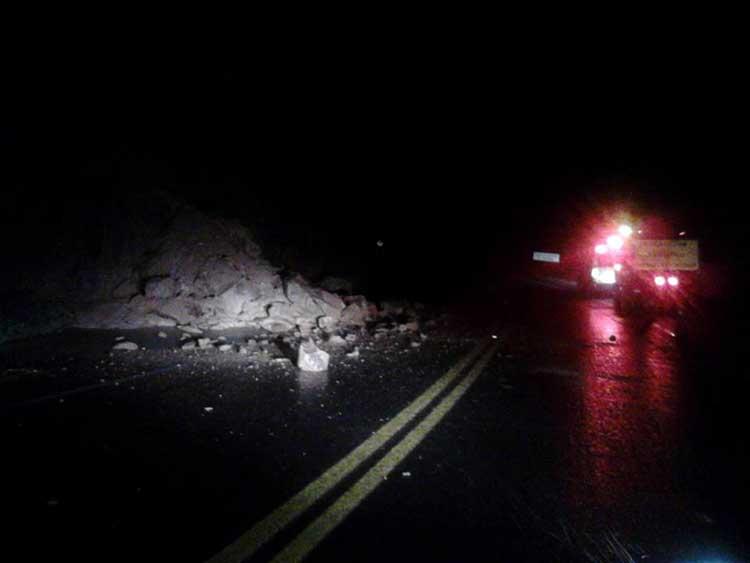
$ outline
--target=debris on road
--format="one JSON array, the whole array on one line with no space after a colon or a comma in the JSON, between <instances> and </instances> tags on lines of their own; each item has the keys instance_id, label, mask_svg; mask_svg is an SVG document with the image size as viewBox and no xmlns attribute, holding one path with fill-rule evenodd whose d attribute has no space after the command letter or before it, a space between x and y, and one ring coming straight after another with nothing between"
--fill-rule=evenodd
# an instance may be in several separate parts
<instances>
[{"instance_id":1,"label":"debris on road","mask_svg":"<svg viewBox=\"0 0 750 563\"><path fill-rule=\"evenodd\" d=\"M113 350L135 351L138 350L138 345L132 342L125 341L117 343L113 346Z\"/></svg>"},{"instance_id":2,"label":"debris on road","mask_svg":"<svg viewBox=\"0 0 750 563\"><path fill-rule=\"evenodd\" d=\"M158 337L161 338L165 339L167 338L167 334L165 332L161 331L158 333Z\"/></svg>"},{"instance_id":3,"label":"debris on road","mask_svg":"<svg viewBox=\"0 0 750 563\"><path fill-rule=\"evenodd\" d=\"M233 345L229 344L223 344L218 347L219 351L224 353L229 352L233 350Z\"/></svg>"},{"instance_id":4,"label":"debris on road","mask_svg":"<svg viewBox=\"0 0 750 563\"><path fill-rule=\"evenodd\" d=\"M198 346L203 349L212 348L213 344L210 338L199 338L197 342Z\"/></svg>"},{"instance_id":5,"label":"debris on road","mask_svg":"<svg viewBox=\"0 0 750 563\"><path fill-rule=\"evenodd\" d=\"M208 413L209 413L213 412L214 408L209 406L205 407L204 406L204 411Z\"/></svg>"},{"instance_id":6,"label":"debris on road","mask_svg":"<svg viewBox=\"0 0 750 563\"><path fill-rule=\"evenodd\" d=\"M342 337L340 335L336 335L334 334L328 339L328 343L334 346L342 346L346 345L347 341Z\"/></svg>"},{"instance_id":7,"label":"debris on road","mask_svg":"<svg viewBox=\"0 0 750 563\"><path fill-rule=\"evenodd\" d=\"M310 340L300 344L297 367L303 371L317 372L326 371L328 368L330 357L328 353L320 349Z\"/></svg>"},{"instance_id":8,"label":"debris on road","mask_svg":"<svg viewBox=\"0 0 750 563\"><path fill-rule=\"evenodd\" d=\"M347 358L356 359L360 358L360 352L359 347L355 347L353 351L349 353L346 354Z\"/></svg>"},{"instance_id":9,"label":"debris on road","mask_svg":"<svg viewBox=\"0 0 750 563\"><path fill-rule=\"evenodd\" d=\"M191 340L192 341L185 342L181 347L182 350L193 350L197 347L195 342Z\"/></svg>"}]
</instances>

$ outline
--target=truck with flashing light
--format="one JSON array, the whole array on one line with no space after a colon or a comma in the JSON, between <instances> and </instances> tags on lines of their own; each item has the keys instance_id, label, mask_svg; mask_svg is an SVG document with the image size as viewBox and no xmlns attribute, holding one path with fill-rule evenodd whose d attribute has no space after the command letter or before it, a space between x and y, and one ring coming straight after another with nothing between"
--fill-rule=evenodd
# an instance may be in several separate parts
<instances>
[{"instance_id":1,"label":"truck with flashing light","mask_svg":"<svg viewBox=\"0 0 750 563\"><path fill-rule=\"evenodd\" d=\"M608 290L613 294L618 311L625 312L651 310L680 310L690 303L699 266L699 249L697 240L687 238L685 230L669 237L663 225L658 229L641 226L635 228L628 224L621 224L616 228L604 233L601 240L594 245L591 253L589 287Z\"/></svg>"}]
</instances>

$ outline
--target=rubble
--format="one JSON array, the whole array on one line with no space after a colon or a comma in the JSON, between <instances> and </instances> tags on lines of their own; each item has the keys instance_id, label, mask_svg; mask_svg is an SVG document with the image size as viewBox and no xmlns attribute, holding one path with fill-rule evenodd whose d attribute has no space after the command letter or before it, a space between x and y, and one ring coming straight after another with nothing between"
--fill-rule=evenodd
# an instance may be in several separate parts
<instances>
[{"instance_id":1,"label":"rubble","mask_svg":"<svg viewBox=\"0 0 750 563\"><path fill-rule=\"evenodd\" d=\"M344 338L339 335L333 335L332 334L328 340L328 343L334 346L343 346L347 344L347 342Z\"/></svg>"},{"instance_id":2,"label":"rubble","mask_svg":"<svg viewBox=\"0 0 750 563\"><path fill-rule=\"evenodd\" d=\"M139 349L138 345L132 342L127 341L123 341L114 345L112 349L114 350L135 351Z\"/></svg>"},{"instance_id":3,"label":"rubble","mask_svg":"<svg viewBox=\"0 0 750 563\"><path fill-rule=\"evenodd\" d=\"M352 352L346 354L347 358L354 359L358 359L360 355L360 352L359 347L355 347Z\"/></svg>"},{"instance_id":4,"label":"rubble","mask_svg":"<svg viewBox=\"0 0 750 563\"><path fill-rule=\"evenodd\" d=\"M218 348L220 352L224 353L232 351L234 347L230 344L223 344L218 347Z\"/></svg>"},{"instance_id":5,"label":"rubble","mask_svg":"<svg viewBox=\"0 0 750 563\"><path fill-rule=\"evenodd\" d=\"M300 345L299 350L297 366L301 371L317 372L326 371L329 365L330 355L324 351L319 349L312 340L307 340Z\"/></svg>"},{"instance_id":6,"label":"rubble","mask_svg":"<svg viewBox=\"0 0 750 563\"><path fill-rule=\"evenodd\" d=\"M347 281L330 277L324 286L331 290L315 287L300 276L283 277L276 268L263 258L261 250L245 227L236 222L208 216L185 204L162 199L153 214L162 223L140 227L137 232L129 231L122 236L129 239L115 249L103 249L101 262L95 266L99 285L81 296L73 325L84 328L119 328L176 327L188 334L199 337L206 330L221 330L231 328L257 328L278 334L294 332L298 328L303 336L318 328L331 333L341 324L363 325L373 309L362 295L344 302L334 291L352 292Z\"/></svg>"}]
</instances>

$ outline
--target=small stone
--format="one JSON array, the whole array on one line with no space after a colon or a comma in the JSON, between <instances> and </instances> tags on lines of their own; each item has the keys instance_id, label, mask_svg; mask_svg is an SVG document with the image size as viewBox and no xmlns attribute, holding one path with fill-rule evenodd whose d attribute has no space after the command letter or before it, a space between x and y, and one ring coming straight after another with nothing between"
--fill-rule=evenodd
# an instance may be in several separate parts
<instances>
[{"instance_id":1,"label":"small stone","mask_svg":"<svg viewBox=\"0 0 750 563\"><path fill-rule=\"evenodd\" d=\"M178 325L177 328L178 328L184 332L188 333L192 335L202 335L203 331L199 328L188 325Z\"/></svg>"},{"instance_id":2,"label":"small stone","mask_svg":"<svg viewBox=\"0 0 750 563\"><path fill-rule=\"evenodd\" d=\"M124 341L126 342L121 342L113 346L113 350L135 351L138 350L138 345L132 342Z\"/></svg>"},{"instance_id":3,"label":"small stone","mask_svg":"<svg viewBox=\"0 0 750 563\"><path fill-rule=\"evenodd\" d=\"M191 340L182 344L181 349L186 350L192 350L196 348L196 344L195 342Z\"/></svg>"},{"instance_id":4,"label":"small stone","mask_svg":"<svg viewBox=\"0 0 750 563\"><path fill-rule=\"evenodd\" d=\"M299 369L303 371L316 372L326 371L328 368L330 357L328 353L320 349L311 341L306 341L300 345L297 365Z\"/></svg>"},{"instance_id":5,"label":"small stone","mask_svg":"<svg viewBox=\"0 0 750 563\"><path fill-rule=\"evenodd\" d=\"M209 407L211 406L207 407L204 407L204 411L208 413L213 412L213 407Z\"/></svg>"},{"instance_id":6,"label":"small stone","mask_svg":"<svg viewBox=\"0 0 750 563\"><path fill-rule=\"evenodd\" d=\"M161 338L167 338L167 334L165 332L161 331L158 333L158 337Z\"/></svg>"},{"instance_id":7,"label":"small stone","mask_svg":"<svg viewBox=\"0 0 750 563\"><path fill-rule=\"evenodd\" d=\"M118 342L125 340L125 337L123 336L117 336L116 338L115 336L115 341Z\"/></svg>"},{"instance_id":8,"label":"small stone","mask_svg":"<svg viewBox=\"0 0 750 563\"><path fill-rule=\"evenodd\" d=\"M359 347L355 347L353 351L349 353L346 354L347 358L356 359L360 357L360 352Z\"/></svg>"},{"instance_id":9,"label":"small stone","mask_svg":"<svg viewBox=\"0 0 750 563\"><path fill-rule=\"evenodd\" d=\"M212 343L210 338L199 338L197 342L199 347L203 349L209 348L212 347Z\"/></svg>"},{"instance_id":10,"label":"small stone","mask_svg":"<svg viewBox=\"0 0 750 563\"><path fill-rule=\"evenodd\" d=\"M341 346L346 345L347 341L342 337L334 334L328 339L328 343L334 346Z\"/></svg>"},{"instance_id":11,"label":"small stone","mask_svg":"<svg viewBox=\"0 0 750 563\"><path fill-rule=\"evenodd\" d=\"M229 352L233 350L233 346L230 344L223 344L218 347L219 351L224 353Z\"/></svg>"},{"instance_id":12,"label":"small stone","mask_svg":"<svg viewBox=\"0 0 750 563\"><path fill-rule=\"evenodd\" d=\"M421 345L421 343L419 342L411 342L411 347L414 348L419 348Z\"/></svg>"},{"instance_id":13,"label":"small stone","mask_svg":"<svg viewBox=\"0 0 750 563\"><path fill-rule=\"evenodd\" d=\"M227 337L225 336L220 336L216 339L221 342L225 342L227 341Z\"/></svg>"}]
</instances>

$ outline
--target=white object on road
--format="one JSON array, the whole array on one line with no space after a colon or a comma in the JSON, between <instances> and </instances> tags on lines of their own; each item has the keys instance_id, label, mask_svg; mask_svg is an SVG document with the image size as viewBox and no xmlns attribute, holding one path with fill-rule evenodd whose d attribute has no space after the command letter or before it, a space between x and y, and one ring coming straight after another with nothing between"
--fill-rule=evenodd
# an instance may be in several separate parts
<instances>
[{"instance_id":1,"label":"white object on road","mask_svg":"<svg viewBox=\"0 0 750 563\"><path fill-rule=\"evenodd\" d=\"M303 371L316 372L326 371L328 368L330 355L316 346L314 342L310 341L306 341L300 345L297 365L299 369Z\"/></svg>"},{"instance_id":2,"label":"white object on road","mask_svg":"<svg viewBox=\"0 0 750 563\"><path fill-rule=\"evenodd\" d=\"M113 346L113 350L117 350L134 351L138 350L138 345L132 342L126 342L121 342Z\"/></svg>"},{"instance_id":3,"label":"white object on road","mask_svg":"<svg viewBox=\"0 0 750 563\"><path fill-rule=\"evenodd\" d=\"M158 333L158 337L161 338L167 338L167 334L165 332L161 331Z\"/></svg>"},{"instance_id":4,"label":"white object on road","mask_svg":"<svg viewBox=\"0 0 750 563\"><path fill-rule=\"evenodd\" d=\"M560 263L560 253L541 252L535 251L533 254L533 260L536 261L552 263Z\"/></svg>"},{"instance_id":5,"label":"white object on road","mask_svg":"<svg viewBox=\"0 0 750 563\"><path fill-rule=\"evenodd\" d=\"M211 406L207 407L204 407L204 411L208 413L213 412L213 407L209 407Z\"/></svg>"}]
</instances>

